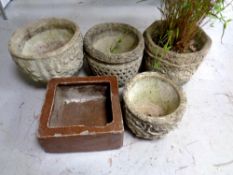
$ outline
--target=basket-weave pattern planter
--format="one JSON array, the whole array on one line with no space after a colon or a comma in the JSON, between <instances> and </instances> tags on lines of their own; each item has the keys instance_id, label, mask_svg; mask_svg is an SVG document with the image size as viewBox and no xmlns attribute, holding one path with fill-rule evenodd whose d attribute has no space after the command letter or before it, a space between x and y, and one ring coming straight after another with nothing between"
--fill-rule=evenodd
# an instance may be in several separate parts
<instances>
[{"instance_id":1,"label":"basket-weave pattern planter","mask_svg":"<svg viewBox=\"0 0 233 175\"><path fill-rule=\"evenodd\" d=\"M186 102L186 98L183 92L173 82L154 72L147 72L136 75L132 80L126 84L123 94L124 106L125 119L126 123L132 132L138 137L146 139L157 139L166 134L175 127L182 117L185 110Z\"/></svg>"},{"instance_id":2,"label":"basket-weave pattern planter","mask_svg":"<svg viewBox=\"0 0 233 175\"><path fill-rule=\"evenodd\" d=\"M132 61L127 63L121 64L106 64L95 59L86 54L85 57L88 61L90 67L92 71L93 72L97 75L103 76L104 75L113 75L117 76L119 83L120 86L124 85L125 81L126 82L137 74L137 73L142 61L142 56L140 59Z\"/></svg>"},{"instance_id":3,"label":"basket-weave pattern planter","mask_svg":"<svg viewBox=\"0 0 233 175\"><path fill-rule=\"evenodd\" d=\"M155 36L159 35L158 30L162 25L162 21L155 21L152 25L147 28L144 33L145 44L146 48L144 56L144 61L146 70L154 70L161 73L165 75L171 79L179 85L185 84L191 77L193 75L208 52L208 51L211 46L211 40L205 32L199 27L199 35L194 39L199 43L200 47L197 51L188 53L178 53L171 51L166 51L155 43L152 39L156 37ZM160 66L154 66L155 64Z\"/></svg>"},{"instance_id":4,"label":"basket-weave pattern planter","mask_svg":"<svg viewBox=\"0 0 233 175\"><path fill-rule=\"evenodd\" d=\"M144 42L142 34L138 30L131 26L126 24L118 23L106 23L100 24L95 26L88 30L84 38L84 42L85 56L92 71L96 75L116 75L120 86L123 86L125 82L129 81L132 77L136 75L139 69L140 65L142 61L144 46ZM122 50L116 53L107 52L106 50L110 50L110 46L120 38L123 42L118 44L123 45L126 50ZM101 42L101 38L102 40L106 39L106 42ZM130 41L130 43L127 42Z\"/></svg>"},{"instance_id":5,"label":"basket-weave pattern planter","mask_svg":"<svg viewBox=\"0 0 233 175\"><path fill-rule=\"evenodd\" d=\"M83 63L83 41L81 33L79 28L76 24L71 21L65 19L53 18L49 18L47 19L43 19L36 22L28 25L17 30L12 36L9 42L9 50L11 55L13 59L22 71L28 75L31 79L37 82L46 82L54 77L67 77L72 75L80 69ZM24 53L27 42L31 42L30 45L35 45L34 50L28 53ZM41 41L31 41L36 38ZM45 36L45 32L48 32L47 36ZM51 49L49 50L49 46Z\"/></svg>"}]
</instances>

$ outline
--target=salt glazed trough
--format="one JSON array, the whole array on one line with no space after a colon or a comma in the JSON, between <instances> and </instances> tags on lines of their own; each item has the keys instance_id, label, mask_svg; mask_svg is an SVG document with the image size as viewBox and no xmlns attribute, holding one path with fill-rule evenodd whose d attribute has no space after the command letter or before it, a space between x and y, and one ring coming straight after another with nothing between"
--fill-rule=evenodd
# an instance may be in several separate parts
<instances>
[{"instance_id":1,"label":"salt glazed trough","mask_svg":"<svg viewBox=\"0 0 233 175\"><path fill-rule=\"evenodd\" d=\"M39 142L47 152L55 152L96 151L120 148L123 143L123 136L124 130L121 110L118 91L118 86L116 77L112 76L104 76L100 77L94 76L96 77L81 77L59 78L52 79L48 84L46 97L41 114L38 135Z\"/></svg>"}]
</instances>

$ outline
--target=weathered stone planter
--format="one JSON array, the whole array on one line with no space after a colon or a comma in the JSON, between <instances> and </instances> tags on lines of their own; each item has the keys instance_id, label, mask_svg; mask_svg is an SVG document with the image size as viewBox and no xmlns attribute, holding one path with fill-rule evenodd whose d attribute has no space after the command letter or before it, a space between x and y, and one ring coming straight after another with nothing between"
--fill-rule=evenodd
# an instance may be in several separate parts
<instances>
[{"instance_id":1,"label":"weathered stone planter","mask_svg":"<svg viewBox=\"0 0 233 175\"><path fill-rule=\"evenodd\" d=\"M167 79L155 72L145 72L135 76L131 81L127 83L123 92L124 107L125 119L126 123L132 132L138 137L149 139L155 139L159 138L174 128L181 119L185 110L186 102L186 98L184 94L171 80Z\"/></svg>"},{"instance_id":2,"label":"weathered stone planter","mask_svg":"<svg viewBox=\"0 0 233 175\"><path fill-rule=\"evenodd\" d=\"M94 151L119 148L123 143L123 135L124 131L121 111L119 99L117 80L114 76L103 77L80 77L58 78L49 81L45 101L41 113L38 137L40 143L47 152L63 152L86 151Z\"/></svg>"},{"instance_id":3,"label":"weathered stone planter","mask_svg":"<svg viewBox=\"0 0 233 175\"><path fill-rule=\"evenodd\" d=\"M124 85L124 83L131 79L138 72L142 59L144 47L144 42L142 34L138 30L131 26L126 24L116 23L103 23L95 26L88 30L84 38L84 42L85 56L93 73L97 75L113 75L117 76L120 86Z\"/></svg>"},{"instance_id":4,"label":"weathered stone planter","mask_svg":"<svg viewBox=\"0 0 233 175\"><path fill-rule=\"evenodd\" d=\"M17 30L12 36L9 42L9 51L13 59L22 71L28 75L31 79L37 82L46 82L54 77L67 77L72 75L80 69L83 63L83 42L81 33L79 28L76 24L71 21L65 19L53 18L49 18L47 19L43 19L36 22L28 25Z\"/></svg>"},{"instance_id":5,"label":"weathered stone planter","mask_svg":"<svg viewBox=\"0 0 233 175\"><path fill-rule=\"evenodd\" d=\"M144 31L145 47L146 47L145 52L144 61L145 69L151 71L156 71L161 73L165 75L179 85L185 84L191 77L195 72L206 55L211 45L211 40L205 32L200 28L198 29L200 30L199 35L195 38L198 45L197 51L193 52L185 53L178 53L171 51L166 51L155 43L153 40L158 35L159 29L162 25L162 21L156 21Z\"/></svg>"}]
</instances>

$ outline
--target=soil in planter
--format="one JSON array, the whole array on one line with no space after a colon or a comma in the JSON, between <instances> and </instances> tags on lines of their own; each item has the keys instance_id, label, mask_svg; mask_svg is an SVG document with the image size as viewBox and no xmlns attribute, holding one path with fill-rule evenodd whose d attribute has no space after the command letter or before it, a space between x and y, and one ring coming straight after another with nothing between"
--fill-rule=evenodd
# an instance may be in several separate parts
<instances>
[{"instance_id":1,"label":"soil in planter","mask_svg":"<svg viewBox=\"0 0 233 175\"><path fill-rule=\"evenodd\" d=\"M59 85L56 90L56 92L53 109L52 115L49 124L50 127L61 127L77 125L94 126L104 126L112 121L111 99L110 98L110 88L108 84L103 84L99 85L80 85L76 86L72 85Z\"/></svg>"},{"instance_id":2,"label":"soil in planter","mask_svg":"<svg viewBox=\"0 0 233 175\"><path fill-rule=\"evenodd\" d=\"M117 54L127 52L133 50L137 45L138 41L134 35L133 34L129 34L116 31L114 31L110 33L112 34L106 35L108 36L101 34L99 35L93 45L95 49L96 49L106 54Z\"/></svg>"},{"instance_id":3,"label":"soil in planter","mask_svg":"<svg viewBox=\"0 0 233 175\"><path fill-rule=\"evenodd\" d=\"M22 52L23 55L29 55L42 54L53 51L61 47L67 43L72 37L74 34L74 32L70 30L66 29L49 29L51 30L46 30L31 37L25 42Z\"/></svg>"},{"instance_id":4,"label":"soil in planter","mask_svg":"<svg viewBox=\"0 0 233 175\"><path fill-rule=\"evenodd\" d=\"M200 33L197 33L193 40L190 41L189 46L181 53L190 53L198 51L200 51L205 43L206 42L202 40L204 39L199 36L201 36ZM152 37L154 43L158 45L163 48L165 46L160 44L162 43L159 43L161 35L158 33L154 33L156 34ZM176 52L178 51L174 49L174 46L171 50L171 51ZM159 32L159 30L157 31Z\"/></svg>"}]
</instances>

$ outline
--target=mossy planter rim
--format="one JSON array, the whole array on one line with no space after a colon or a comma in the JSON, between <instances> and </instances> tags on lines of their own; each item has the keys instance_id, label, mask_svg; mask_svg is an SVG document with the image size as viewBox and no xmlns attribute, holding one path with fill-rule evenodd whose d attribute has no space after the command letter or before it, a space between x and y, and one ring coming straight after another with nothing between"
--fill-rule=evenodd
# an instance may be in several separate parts
<instances>
[{"instance_id":1,"label":"mossy planter rim","mask_svg":"<svg viewBox=\"0 0 233 175\"><path fill-rule=\"evenodd\" d=\"M123 91L123 95L124 103L128 108L133 115L137 118L144 121L144 122L153 123L164 123L162 124L168 123L170 124L173 119L173 116L175 116L179 114L184 110L186 103L186 96L174 82L162 76L155 72L145 72L137 75L127 83ZM149 116L142 113L137 112L132 106L130 102L129 103L128 94L129 90L139 81L142 79L147 78L147 77L151 77L159 79L169 84L176 92L179 98L179 103L176 109L172 112L168 114L161 116Z\"/></svg>"},{"instance_id":2,"label":"mossy planter rim","mask_svg":"<svg viewBox=\"0 0 233 175\"><path fill-rule=\"evenodd\" d=\"M176 52L171 50L166 52L170 55L172 55L173 58L167 59L166 60L173 63L181 65L187 64L183 59L190 60L187 58L192 58L191 55L195 54L206 55L208 51L211 46L212 42L210 38L201 27L198 27L198 29L206 41L201 48L201 49L198 50L193 52L181 53ZM163 53L161 52L165 52L163 48L159 46L153 41L152 37L152 33L154 33L156 29L157 26L161 25L163 21L162 20L158 20L154 22L145 30L144 35L146 46L149 50L147 42L154 48L156 48L156 52ZM179 59L180 57L181 59Z\"/></svg>"},{"instance_id":3,"label":"mossy planter rim","mask_svg":"<svg viewBox=\"0 0 233 175\"><path fill-rule=\"evenodd\" d=\"M16 30L12 35L10 40L8 44L8 49L11 54L19 59L28 60L48 59L51 57L57 56L61 54L71 47L80 33L81 32L79 26L74 22L70 20L63 18L44 18L34 22L32 22L27 25ZM36 28L37 30L47 26L51 26L55 25L56 27L56 23L60 25L60 26L64 26L65 29L72 29L74 33L73 34L69 41L67 42L62 46L51 51L41 54L34 54L31 56L22 54L19 50L18 45L18 44L21 41L17 38L22 38L23 40L22 36L24 37L32 32L32 33L35 32L33 36L36 35L35 29Z\"/></svg>"},{"instance_id":4,"label":"mossy planter rim","mask_svg":"<svg viewBox=\"0 0 233 175\"><path fill-rule=\"evenodd\" d=\"M134 27L128 24L122 23L101 23L94 26L88 30L84 37L84 45L85 51L90 54L92 55L89 55L102 62L103 62L111 64L118 64L130 62L135 60L138 59L135 55L136 55L142 51L144 47L144 40L142 34ZM137 45L131 50L120 53L113 53L108 55L101 51L95 48L94 48L92 40L92 35L99 32L99 31L104 32L112 29L119 30L126 30L134 34L137 38Z\"/></svg>"}]
</instances>

